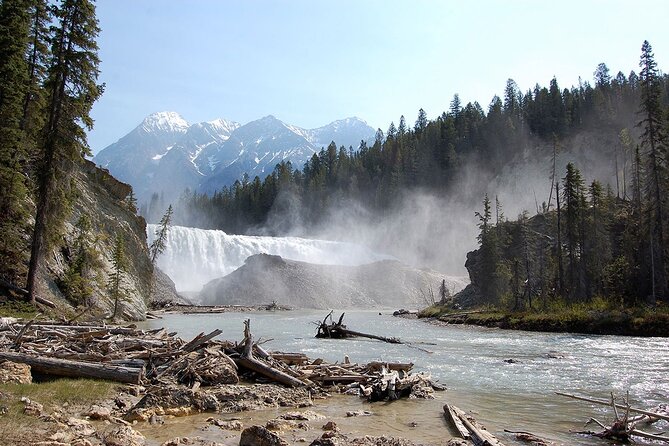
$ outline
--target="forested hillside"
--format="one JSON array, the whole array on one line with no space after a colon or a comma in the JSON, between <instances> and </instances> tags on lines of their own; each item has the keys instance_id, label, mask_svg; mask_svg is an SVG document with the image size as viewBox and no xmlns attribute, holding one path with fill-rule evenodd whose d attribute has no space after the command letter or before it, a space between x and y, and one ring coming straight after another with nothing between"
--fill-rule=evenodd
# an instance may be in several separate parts
<instances>
[{"instance_id":1,"label":"forested hillside","mask_svg":"<svg viewBox=\"0 0 669 446\"><path fill-rule=\"evenodd\" d=\"M354 202L376 212L391 208L399 193L413 189L431 190L448 196L457 187L464 168L475 166L483 172L481 183L485 183L485 178L499 174L513 161L529 155L534 161L544 155L550 157L553 151L569 152L574 138L590 138L594 143L590 150L603 155L618 154L618 185L612 184L617 194L623 195L623 186L629 179L639 118L637 114L641 98L641 79L637 73L611 75L603 62L594 71L594 84L584 81L577 86L561 89L556 79L551 80L548 87L536 86L524 93L510 78L501 97L495 96L485 110L478 102L462 104L456 94L447 111L430 122L422 109L412 125L402 115L397 125L392 122L385 133L379 129L373 146L363 144L359 152L331 144L312 157L302 170L285 162L278 164L273 173L265 178L248 178L209 196L192 194L183 200L182 223L219 228L231 232L246 232L250 227L262 225L273 207L284 205L282 197L290 195L291 212L298 209L307 225L316 223L330 205ZM661 103L666 105L669 77L657 75ZM615 167L611 162L610 176L615 184Z\"/></svg>"},{"instance_id":2,"label":"forested hillside","mask_svg":"<svg viewBox=\"0 0 669 446\"><path fill-rule=\"evenodd\" d=\"M667 77L659 74L650 44L644 41L640 62L641 70L637 84L636 115L638 139L633 139L626 128L621 131L620 138L626 154L623 163L630 166L614 185L605 186L595 178L585 178L572 162L555 172L552 183L552 198L540 213L532 217L526 212L515 221L506 221L500 211L500 202L492 204L487 195L484 199L482 212L478 213L480 250L468 254L467 267L473 282L467 294L476 301L516 309L546 306L554 297L571 303L589 301L596 297L604 298L610 304L630 306L667 300L667 254L669 246L667 239L667 196L669 185L667 158L668 140Z\"/></svg>"},{"instance_id":3,"label":"forested hillside","mask_svg":"<svg viewBox=\"0 0 669 446\"><path fill-rule=\"evenodd\" d=\"M605 294L635 302L642 296L666 296L667 280L666 268L667 232L666 192L669 185L666 156L667 105L669 101L669 78L657 69L650 44L644 42L639 72L611 74L603 62L593 72L593 82L583 81L570 88L560 88L556 79L523 93L512 80L508 80L502 97L495 96L485 110L478 102L463 105L456 94L446 112L430 122L422 109L412 126L402 117L385 132L378 130L374 144L356 151L331 144L312 157L302 170L281 162L267 178L245 179L210 196L194 194L183 196L179 216L182 223L222 229L231 232L248 232L268 224L268 217L278 214L299 214L299 222L307 227L322 224L331 216L330 208L359 206L382 218L409 191L425 191L445 198L466 193L482 202L484 194L496 195L495 185L511 182L517 184L513 201L534 204L515 224L504 219L500 202L493 218L488 197L480 218L481 269L472 275L482 284L480 299L496 303L511 296L516 307L522 299L559 295L574 300ZM531 187L531 176L543 178L547 195L538 197ZM289 224L277 230L290 230Z\"/></svg>"}]
</instances>

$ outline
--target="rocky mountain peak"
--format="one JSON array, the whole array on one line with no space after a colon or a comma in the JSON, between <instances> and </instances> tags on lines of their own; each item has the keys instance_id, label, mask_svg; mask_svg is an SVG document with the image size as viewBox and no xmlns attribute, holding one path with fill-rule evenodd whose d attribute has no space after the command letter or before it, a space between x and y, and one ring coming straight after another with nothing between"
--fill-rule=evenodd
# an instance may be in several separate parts
<instances>
[{"instance_id":1,"label":"rocky mountain peak","mask_svg":"<svg viewBox=\"0 0 669 446\"><path fill-rule=\"evenodd\" d=\"M185 133L190 126L188 122L176 112L168 111L164 111L160 112L157 112L150 115L145 118L140 126L141 130L148 133L155 132L178 133Z\"/></svg>"}]
</instances>

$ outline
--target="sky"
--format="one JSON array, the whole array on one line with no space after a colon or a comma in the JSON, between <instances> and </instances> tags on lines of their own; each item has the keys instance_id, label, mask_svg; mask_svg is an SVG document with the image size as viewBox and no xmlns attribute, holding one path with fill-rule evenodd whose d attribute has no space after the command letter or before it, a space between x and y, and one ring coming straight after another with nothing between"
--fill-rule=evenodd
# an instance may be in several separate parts
<instances>
[{"instance_id":1,"label":"sky","mask_svg":"<svg viewBox=\"0 0 669 446\"><path fill-rule=\"evenodd\" d=\"M507 79L512 78L524 92L555 77L562 89L591 79L598 63L605 62L611 73L637 71L642 42L647 39L653 47L659 68L666 72L669 62L668 1L590 0L571 1L513 0L483 1L403 0L97 0L97 15L101 30L99 37L100 81L106 84L105 92L92 109L95 127L88 136L94 154L123 136L156 111L177 111L190 123L226 118L243 124L270 114L290 124L312 129L354 115L385 131L392 120L397 124L401 115L412 125L421 107L432 120L446 110L456 92L464 103L477 101L486 109L494 94L501 96Z\"/></svg>"}]
</instances>

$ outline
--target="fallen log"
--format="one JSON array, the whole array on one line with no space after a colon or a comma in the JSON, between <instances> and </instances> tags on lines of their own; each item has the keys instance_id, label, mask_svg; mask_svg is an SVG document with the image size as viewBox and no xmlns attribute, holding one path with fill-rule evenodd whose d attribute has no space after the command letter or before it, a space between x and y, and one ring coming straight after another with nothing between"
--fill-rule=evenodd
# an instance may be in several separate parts
<instances>
[{"instance_id":1,"label":"fallen log","mask_svg":"<svg viewBox=\"0 0 669 446\"><path fill-rule=\"evenodd\" d=\"M245 368L285 385L292 387L301 387L305 385L303 382L298 379L270 367L255 358L249 357L234 358L237 365Z\"/></svg>"},{"instance_id":2,"label":"fallen log","mask_svg":"<svg viewBox=\"0 0 669 446\"><path fill-rule=\"evenodd\" d=\"M379 340L390 343L401 344L403 343L397 338L393 337L387 337L376 335L359 332L347 329L343 323L344 313L341 314L339 320L335 323L332 319L332 310L320 324L317 331L316 338L333 338L337 339L349 337L364 337ZM329 318L331 323L326 323Z\"/></svg>"},{"instance_id":3,"label":"fallen log","mask_svg":"<svg viewBox=\"0 0 669 446\"><path fill-rule=\"evenodd\" d=\"M204 333L199 334L199 335L187 344L183 346L181 350L185 352L190 352L195 350L201 345L209 341L222 333L222 330L217 329L205 336Z\"/></svg>"},{"instance_id":4,"label":"fallen log","mask_svg":"<svg viewBox=\"0 0 669 446\"><path fill-rule=\"evenodd\" d=\"M615 404L614 407L620 409L629 409L630 412L634 412L669 421L669 414L664 414L641 409L630 407L620 404ZM570 394L559 392L554 392L558 395L563 396L574 399L592 403L601 405L610 406L612 405L610 399L609 401L597 399L586 397Z\"/></svg>"},{"instance_id":5,"label":"fallen log","mask_svg":"<svg viewBox=\"0 0 669 446\"><path fill-rule=\"evenodd\" d=\"M245 368L278 382L291 387L301 387L306 385L300 380L262 362L253 357L253 337L250 328L250 319L244 320L244 334L243 349L240 357L233 359L237 365Z\"/></svg>"},{"instance_id":6,"label":"fallen log","mask_svg":"<svg viewBox=\"0 0 669 446\"><path fill-rule=\"evenodd\" d=\"M466 414L465 412L453 405L449 405L455 415L462 423L469 433L471 441L473 442L475 446L503 446L503 444L493 435L489 432L472 417Z\"/></svg>"},{"instance_id":7,"label":"fallen log","mask_svg":"<svg viewBox=\"0 0 669 446\"><path fill-rule=\"evenodd\" d=\"M3 280L0 280L0 287L4 287L6 289L17 293L24 297L27 297L29 293L26 289L17 286ZM39 296L35 296L35 300L36 302L47 306L55 309L56 305L51 301L46 299Z\"/></svg>"},{"instance_id":8,"label":"fallen log","mask_svg":"<svg viewBox=\"0 0 669 446\"><path fill-rule=\"evenodd\" d=\"M30 365L34 371L48 375L81 378L93 378L133 384L140 384L144 371L144 367L132 367L99 363L94 363L61 359L37 357L21 353L4 352L0 352L0 359Z\"/></svg>"},{"instance_id":9,"label":"fallen log","mask_svg":"<svg viewBox=\"0 0 669 446\"><path fill-rule=\"evenodd\" d=\"M289 365L303 365L307 363L308 359L307 355L303 353L295 353L273 352L264 352L269 356L275 359L283 362Z\"/></svg>"},{"instance_id":10,"label":"fallen log","mask_svg":"<svg viewBox=\"0 0 669 446\"><path fill-rule=\"evenodd\" d=\"M367 367L372 370L381 370L384 366L388 370L404 371L407 372L413 368L414 364L412 363L398 363L373 361L369 363L368 362Z\"/></svg>"},{"instance_id":11,"label":"fallen log","mask_svg":"<svg viewBox=\"0 0 669 446\"><path fill-rule=\"evenodd\" d=\"M462 438L466 440L470 438L470 434L469 432L455 412L453 408L450 404L443 405L443 410L455 427L458 432Z\"/></svg>"},{"instance_id":12,"label":"fallen log","mask_svg":"<svg viewBox=\"0 0 669 446\"><path fill-rule=\"evenodd\" d=\"M387 337L359 332L342 328L338 330L344 335L341 337L362 337L371 339L380 340L384 342L396 344L403 344L398 338L394 337Z\"/></svg>"},{"instance_id":13,"label":"fallen log","mask_svg":"<svg viewBox=\"0 0 669 446\"><path fill-rule=\"evenodd\" d=\"M611 406L613 410L615 418L611 425L607 426L596 419L592 418L585 424L595 423L604 430L600 432L584 431L579 433L595 436L600 438L625 442L631 441L631 436L636 436L659 441L669 442L669 437L663 436L664 432L660 433L650 433L636 429L637 425L652 417L656 419L663 418L664 414L638 409L633 409L629 404L629 394L623 399L624 405L616 404L615 397L612 392L609 403L602 400L567 394L557 392L559 395L569 397L575 399L593 403ZM629 414L633 411L639 413L643 413L644 417L630 417ZM622 417L618 412L618 408L626 409Z\"/></svg>"}]
</instances>

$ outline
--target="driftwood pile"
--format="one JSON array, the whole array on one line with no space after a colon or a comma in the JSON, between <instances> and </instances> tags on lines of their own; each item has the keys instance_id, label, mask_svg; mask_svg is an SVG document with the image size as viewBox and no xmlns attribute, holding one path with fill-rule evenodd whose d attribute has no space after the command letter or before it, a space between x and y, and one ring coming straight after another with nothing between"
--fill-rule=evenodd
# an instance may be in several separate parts
<instances>
[{"instance_id":1,"label":"driftwood pile","mask_svg":"<svg viewBox=\"0 0 669 446\"><path fill-rule=\"evenodd\" d=\"M430 398L433 390L444 389L432 381L428 375L410 373L413 364L372 362L364 365L353 364L346 358L342 364L327 363L321 359L311 360L302 353L267 352L254 339L247 319L244 324L244 338L240 343L214 340L222 331L217 329L207 334L202 333L187 342L164 329L140 330L133 326L125 327L98 325L70 325L53 322L10 323L0 326L0 360L31 365L33 371L46 375L105 379L118 382L147 385L180 384L196 389L201 386L238 383L238 374L244 374L254 381L275 382L291 387L303 387L359 394L372 400L392 400L405 396Z\"/></svg>"},{"instance_id":2,"label":"driftwood pile","mask_svg":"<svg viewBox=\"0 0 669 446\"><path fill-rule=\"evenodd\" d=\"M131 327L121 327L98 325L68 325L55 322L30 322L24 324L16 323L0 326L0 360L29 364L34 371L46 375L103 379L125 383L140 384L163 378L179 382L189 379L192 374L207 376L207 371L210 367L209 358L206 362L188 361L188 367L179 367L185 358L195 359L190 354L206 347L207 357L219 357L231 343L213 343L212 339L221 333L219 329L207 335L201 334L188 343L163 329L146 331Z\"/></svg>"},{"instance_id":3,"label":"driftwood pile","mask_svg":"<svg viewBox=\"0 0 669 446\"><path fill-rule=\"evenodd\" d=\"M313 388L325 388L342 393L357 394L372 401L389 400L391 401L402 397L431 398L433 390L444 390L445 388L432 381L428 373L411 374L413 363L393 363L371 362L367 364L352 364L347 357L343 363L328 363L319 358L312 361L305 355L298 353L267 352L261 347L253 342L248 319L245 323L245 340L241 343L244 347L240 357L232 356L240 366L288 386L307 386Z\"/></svg>"}]
</instances>

